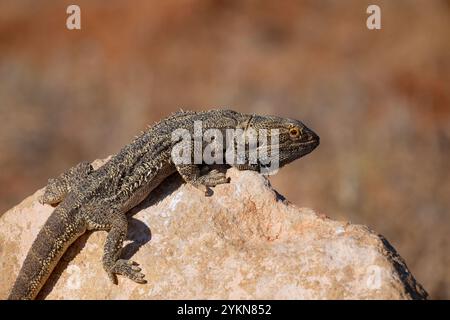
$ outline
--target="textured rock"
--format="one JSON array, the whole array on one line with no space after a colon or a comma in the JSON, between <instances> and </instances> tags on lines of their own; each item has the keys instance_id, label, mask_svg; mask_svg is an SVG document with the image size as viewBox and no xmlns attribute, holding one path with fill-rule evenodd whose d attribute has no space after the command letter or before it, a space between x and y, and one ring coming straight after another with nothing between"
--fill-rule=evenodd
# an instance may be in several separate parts
<instances>
[{"instance_id":1,"label":"textured rock","mask_svg":"<svg viewBox=\"0 0 450 320\"><path fill-rule=\"evenodd\" d=\"M232 183L215 187L213 196L207 197L192 187L182 183L178 176L172 176L166 184L157 189L147 201L134 210L130 218L129 239L122 255L139 262L148 281L147 285L140 285L119 276L119 285L112 285L102 267L101 260L106 232L95 232L82 236L66 253L38 297L49 299L398 299L425 298L427 294L408 271L404 262L384 239L363 226L334 221L309 209L298 208L286 201L270 187L268 180L253 172L239 172L231 168L228 173ZM0 217L0 298L6 298L33 239L54 208L42 205L36 200L44 191L40 190Z\"/></svg>"}]
</instances>

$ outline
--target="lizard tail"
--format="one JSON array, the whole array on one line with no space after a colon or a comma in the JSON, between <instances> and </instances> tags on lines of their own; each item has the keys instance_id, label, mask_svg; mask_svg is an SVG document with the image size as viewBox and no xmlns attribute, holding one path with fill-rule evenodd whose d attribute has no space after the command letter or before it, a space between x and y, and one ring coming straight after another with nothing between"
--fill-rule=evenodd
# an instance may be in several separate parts
<instances>
[{"instance_id":1,"label":"lizard tail","mask_svg":"<svg viewBox=\"0 0 450 320\"><path fill-rule=\"evenodd\" d=\"M76 218L76 214L70 210L65 210L58 206L45 223L32 245L24 261L21 269L8 298L10 300L23 300L34 299L37 295L62 256L67 249L79 236L85 232L86 228L84 221Z\"/></svg>"}]
</instances>

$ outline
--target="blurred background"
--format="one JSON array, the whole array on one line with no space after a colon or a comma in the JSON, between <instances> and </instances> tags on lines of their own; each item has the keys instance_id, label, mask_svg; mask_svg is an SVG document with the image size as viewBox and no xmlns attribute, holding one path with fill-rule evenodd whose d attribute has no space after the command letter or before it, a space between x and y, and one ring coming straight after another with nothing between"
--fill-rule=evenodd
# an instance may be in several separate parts
<instances>
[{"instance_id":1,"label":"blurred background","mask_svg":"<svg viewBox=\"0 0 450 320\"><path fill-rule=\"evenodd\" d=\"M294 1L205 1L100 1L92 0L60 1L2 0L0 4L0 213L7 210L45 184L47 180L81 161L103 158L116 152L149 124L179 109L233 108L237 111L279 115L300 119L320 135L322 144L313 153L283 169L271 179L273 186L290 201L301 207L310 207L333 218L367 225L385 236L405 259L412 273L434 299L450 299L450 1L436 0L400 1L328 0ZM366 8L370 3L381 6L382 30L369 31L366 27ZM81 7L81 31L66 30L66 7L74 2Z\"/></svg>"}]
</instances>

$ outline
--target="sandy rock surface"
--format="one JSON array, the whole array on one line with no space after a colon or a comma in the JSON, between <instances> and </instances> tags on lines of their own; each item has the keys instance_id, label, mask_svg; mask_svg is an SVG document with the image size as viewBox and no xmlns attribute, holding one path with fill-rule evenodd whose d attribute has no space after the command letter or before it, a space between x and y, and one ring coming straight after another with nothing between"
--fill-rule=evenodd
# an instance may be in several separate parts
<instances>
[{"instance_id":1,"label":"sandy rock surface","mask_svg":"<svg viewBox=\"0 0 450 320\"><path fill-rule=\"evenodd\" d=\"M227 175L231 177L231 184L217 186L212 196L206 197L198 190L183 183L177 175L170 177L165 184L153 192L149 198L131 213L128 238L122 256L138 262L146 275L147 285L137 284L119 275L119 285L111 284L101 264L106 232L101 231L88 233L77 240L63 257L37 298L48 299L413 299L425 298L427 294L409 272L404 262L387 241L364 226L334 221L309 209L296 207L285 200L271 188L267 179L253 172L229 169ZM52 206L39 204L38 198L44 190L40 190L0 217L0 298L5 299L18 273L26 254L39 230L53 210Z\"/></svg>"}]
</instances>

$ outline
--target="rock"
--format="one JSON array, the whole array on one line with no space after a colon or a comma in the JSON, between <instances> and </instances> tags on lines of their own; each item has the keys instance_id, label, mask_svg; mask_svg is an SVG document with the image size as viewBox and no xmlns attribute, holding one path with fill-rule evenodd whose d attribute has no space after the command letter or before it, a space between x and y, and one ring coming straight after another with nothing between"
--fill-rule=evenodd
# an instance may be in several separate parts
<instances>
[{"instance_id":1,"label":"rock","mask_svg":"<svg viewBox=\"0 0 450 320\"><path fill-rule=\"evenodd\" d=\"M402 259L387 241L364 226L334 221L309 209L296 207L285 200L271 188L267 179L254 172L229 169L227 175L231 177L231 183L215 187L212 197L205 197L200 191L183 183L177 175L172 176L143 203L132 211L130 219L129 237L122 255L140 263L148 283L142 286L120 276L118 285L111 284L101 264L105 232L99 231L86 234L74 243L62 259L37 298L44 299L423 299L428 295L411 275ZM54 209L48 205L41 205L37 200L44 190L40 190L0 217L0 272L2 279L0 286L0 298L6 298L29 248L39 230Z\"/></svg>"}]
</instances>

